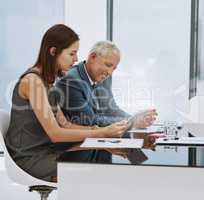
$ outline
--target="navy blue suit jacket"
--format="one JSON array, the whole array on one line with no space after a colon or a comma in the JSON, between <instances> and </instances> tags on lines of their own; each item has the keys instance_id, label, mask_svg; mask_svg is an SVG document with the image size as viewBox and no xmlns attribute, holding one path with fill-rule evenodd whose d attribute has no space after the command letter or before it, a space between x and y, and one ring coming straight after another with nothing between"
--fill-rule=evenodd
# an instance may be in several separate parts
<instances>
[{"instance_id":1,"label":"navy blue suit jacket","mask_svg":"<svg viewBox=\"0 0 204 200\"><path fill-rule=\"evenodd\" d=\"M119 108L115 102L111 88L112 86L112 81L111 77L110 77L101 83L94 87L91 85L86 73L84 66L84 62L82 62L76 65L68 72L66 76L57 81L56 85L60 93L60 99L59 103L64 115L68 118L73 122L84 125L91 125L106 126L117 121L119 121L129 116L131 116Z\"/></svg>"}]
</instances>

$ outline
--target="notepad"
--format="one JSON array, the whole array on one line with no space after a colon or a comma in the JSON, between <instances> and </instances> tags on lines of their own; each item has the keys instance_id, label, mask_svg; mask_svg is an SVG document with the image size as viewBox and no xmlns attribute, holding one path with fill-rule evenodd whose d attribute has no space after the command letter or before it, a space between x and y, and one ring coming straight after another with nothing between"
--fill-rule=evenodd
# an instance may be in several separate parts
<instances>
[{"instance_id":1,"label":"notepad","mask_svg":"<svg viewBox=\"0 0 204 200\"><path fill-rule=\"evenodd\" d=\"M120 138L87 138L81 145L80 147L83 148L142 148L144 141L143 139L138 139Z\"/></svg>"}]
</instances>

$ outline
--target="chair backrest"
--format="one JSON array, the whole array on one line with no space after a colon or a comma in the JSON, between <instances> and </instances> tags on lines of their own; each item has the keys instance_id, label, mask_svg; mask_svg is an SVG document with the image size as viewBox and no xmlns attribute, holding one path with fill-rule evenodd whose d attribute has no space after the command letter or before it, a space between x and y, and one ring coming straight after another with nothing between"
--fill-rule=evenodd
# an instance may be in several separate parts
<instances>
[{"instance_id":1,"label":"chair backrest","mask_svg":"<svg viewBox=\"0 0 204 200\"><path fill-rule=\"evenodd\" d=\"M29 186L34 185L45 185L52 186L56 187L58 185L55 183L53 183L41 180L31 176L18 166L15 162L11 157L6 147L4 139L8 129L10 118L9 113L1 109L0 110L0 144L3 148L4 152L5 164L6 171L9 178L18 184L27 185Z\"/></svg>"},{"instance_id":2,"label":"chair backrest","mask_svg":"<svg viewBox=\"0 0 204 200\"><path fill-rule=\"evenodd\" d=\"M0 144L5 152L6 145L5 147L5 145L4 138L8 129L9 123L10 118L9 113L1 109L0 110Z\"/></svg>"}]
</instances>

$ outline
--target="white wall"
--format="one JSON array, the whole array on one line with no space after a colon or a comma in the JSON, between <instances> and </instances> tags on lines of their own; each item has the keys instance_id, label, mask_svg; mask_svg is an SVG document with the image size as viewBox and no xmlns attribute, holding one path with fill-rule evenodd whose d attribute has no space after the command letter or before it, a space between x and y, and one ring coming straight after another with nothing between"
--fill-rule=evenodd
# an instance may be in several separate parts
<instances>
[{"instance_id":1,"label":"white wall","mask_svg":"<svg viewBox=\"0 0 204 200\"><path fill-rule=\"evenodd\" d=\"M78 0L65 0L65 23L71 27L79 34L80 40L79 61L84 60L86 57L90 49L94 44L96 42L100 40L105 40L106 38L106 0L99 0L101 1L91 0L86 1Z\"/></svg>"},{"instance_id":2,"label":"white wall","mask_svg":"<svg viewBox=\"0 0 204 200\"><path fill-rule=\"evenodd\" d=\"M14 0L1 1L0 12L0 42L1 46L0 51L0 95L1 93L0 102L0 108L3 108L9 111L10 107L8 100L6 96L8 92L7 90L8 84L15 80L29 67L34 64L34 63L37 58L38 53L42 36L47 29L51 26L57 23L64 23L64 0L42 0L44 1L38 0L20 0L22 1ZM9 94L12 92L10 90Z\"/></svg>"}]
</instances>

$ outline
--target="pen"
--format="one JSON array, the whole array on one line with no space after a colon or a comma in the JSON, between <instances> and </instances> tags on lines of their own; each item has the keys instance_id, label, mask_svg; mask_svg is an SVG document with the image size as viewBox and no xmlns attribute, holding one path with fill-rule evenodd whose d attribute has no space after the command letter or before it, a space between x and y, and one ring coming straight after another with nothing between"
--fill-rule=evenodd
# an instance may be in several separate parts
<instances>
[{"instance_id":1,"label":"pen","mask_svg":"<svg viewBox=\"0 0 204 200\"><path fill-rule=\"evenodd\" d=\"M116 143L120 143L121 141L122 140L117 140L111 141L113 140L106 140L100 139L96 141L99 142L103 142Z\"/></svg>"}]
</instances>

